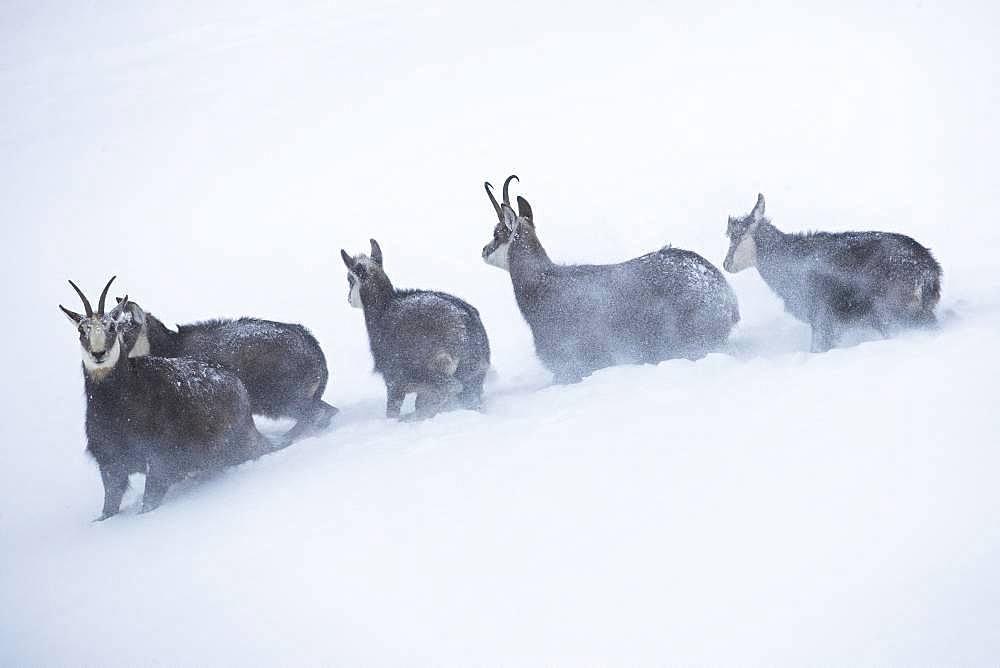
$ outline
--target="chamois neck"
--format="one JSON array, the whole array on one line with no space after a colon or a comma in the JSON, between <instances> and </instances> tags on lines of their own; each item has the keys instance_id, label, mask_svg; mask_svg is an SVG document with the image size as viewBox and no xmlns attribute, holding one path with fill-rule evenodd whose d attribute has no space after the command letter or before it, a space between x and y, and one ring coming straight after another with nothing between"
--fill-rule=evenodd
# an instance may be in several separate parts
<instances>
[{"instance_id":1,"label":"chamois neck","mask_svg":"<svg viewBox=\"0 0 1000 668\"><path fill-rule=\"evenodd\" d=\"M377 318L385 309L395 296L396 292L394 287L387 276L383 280L373 284L365 285L361 292L361 300L366 319Z\"/></svg>"},{"instance_id":2,"label":"chamois neck","mask_svg":"<svg viewBox=\"0 0 1000 668\"><path fill-rule=\"evenodd\" d=\"M792 236L782 232L767 220L762 220L753 232L754 242L759 263L776 260L793 251L792 244Z\"/></svg>"},{"instance_id":3,"label":"chamois neck","mask_svg":"<svg viewBox=\"0 0 1000 668\"><path fill-rule=\"evenodd\" d=\"M803 255L809 252L808 246L801 243L801 238L796 235L783 233L767 221L762 221L753 233L756 246L757 259L756 266L763 280L781 297L788 298L792 292L800 288L804 263L799 261Z\"/></svg>"},{"instance_id":4,"label":"chamois neck","mask_svg":"<svg viewBox=\"0 0 1000 668\"><path fill-rule=\"evenodd\" d=\"M509 269L513 282L517 283L532 280L554 265L539 240L533 229L523 227L518 230L508 249L508 257Z\"/></svg>"},{"instance_id":5,"label":"chamois neck","mask_svg":"<svg viewBox=\"0 0 1000 668\"><path fill-rule=\"evenodd\" d=\"M178 332L174 332L168 328L160 321L151 314L146 314L146 334L149 342L150 354L162 357L173 357L178 356L181 336Z\"/></svg>"}]
</instances>

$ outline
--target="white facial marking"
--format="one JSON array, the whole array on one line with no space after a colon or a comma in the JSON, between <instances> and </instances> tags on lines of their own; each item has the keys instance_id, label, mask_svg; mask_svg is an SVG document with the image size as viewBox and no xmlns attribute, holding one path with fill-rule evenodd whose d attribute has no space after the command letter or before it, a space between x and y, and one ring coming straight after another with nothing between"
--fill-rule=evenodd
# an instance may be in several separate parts
<instances>
[{"instance_id":1,"label":"white facial marking","mask_svg":"<svg viewBox=\"0 0 1000 668\"><path fill-rule=\"evenodd\" d=\"M95 380L100 380L108 374L117 363L120 356L120 341L116 336L111 348L100 362L97 362L86 347L82 346L82 353L83 363L87 373ZM102 342L105 340L104 334L101 328L93 328L100 331L100 338ZM90 341L92 346L96 338L93 330L90 336ZM100 349L103 349L103 342Z\"/></svg>"},{"instance_id":2,"label":"white facial marking","mask_svg":"<svg viewBox=\"0 0 1000 668\"><path fill-rule=\"evenodd\" d=\"M89 334L88 338L91 351L92 350L104 351L106 347L106 337L105 332L102 327L98 326L89 327Z\"/></svg>"},{"instance_id":3,"label":"white facial marking","mask_svg":"<svg viewBox=\"0 0 1000 668\"><path fill-rule=\"evenodd\" d=\"M508 252L510 243L508 242L498 246L494 251L494 252L484 258L484 260L487 264L509 272L509 263Z\"/></svg>"},{"instance_id":4,"label":"white facial marking","mask_svg":"<svg viewBox=\"0 0 1000 668\"><path fill-rule=\"evenodd\" d=\"M729 270L735 273L756 265L756 244L753 236L754 226L750 228L740 241L732 256L732 260L730 264Z\"/></svg>"},{"instance_id":5,"label":"white facial marking","mask_svg":"<svg viewBox=\"0 0 1000 668\"><path fill-rule=\"evenodd\" d=\"M144 326L137 339L132 349L129 354L130 358L145 356L150 355L150 346L148 337L146 327Z\"/></svg>"},{"instance_id":6,"label":"white facial marking","mask_svg":"<svg viewBox=\"0 0 1000 668\"><path fill-rule=\"evenodd\" d=\"M352 274L354 281L350 288L349 297L349 302L352 307L356 308L363 309L363 304L360 295L360 282L357 277Z\"/></svg>"}]
</instances>

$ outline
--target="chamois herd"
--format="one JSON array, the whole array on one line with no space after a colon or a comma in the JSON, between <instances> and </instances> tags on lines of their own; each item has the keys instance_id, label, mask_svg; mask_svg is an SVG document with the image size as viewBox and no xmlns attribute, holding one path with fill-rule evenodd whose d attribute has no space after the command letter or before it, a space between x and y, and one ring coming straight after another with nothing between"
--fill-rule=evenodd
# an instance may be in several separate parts
<instances>
[{"instance_id":1,"label":"chamois herd","mask_svg":"<svg viewBox=\"0 0 1000 668\"><path fill-rule=\"evenodd\" d=\"M256 458L328 428L338 409L321 400L328 380L327 362L317 341L304 326L250 318L208 321L170 329L126 295L105 311L113 276L101 291L96 311L84 293L70 280L85 309L81 314L59 306L76 327L82 352L85 390L87 450L97 462L106 494L100 521L117 514L131 473L145 473L146 484L140 513L156 509L171 484L191 474L209 472ZM697 253L668 246L615 265L565 265L552 262L541 242L530 203L518 195L516 212L508 196L513 174L504 182L499 203L489 182L484 185L497 219L490 242L482 249L484 262L508 272L517 304L532 333L537 355L559 384L576 382L598 369L618 364L653 363L674 358L697 359L722 348L740 317L736 297L720 270ZM887 337L904 328L932 326L940 293L941 269L927 248L901 233L863 232L790 234L779 231L766 217L762 194L749 214L727 221L730 245L722 267L732 274L754 266L793 316L811 325L813 352L826 352L851 328L868 327ZM381 246L372 238L369 255L340 252L347 271L349 305L362 309L375 369L385 380L387 417L399 419L405 396L415 394L415 411L402 419L426 418L451 408L480 409L491 349L477 309L457 297L441 292L395 288L386 271ZM294 427L273 442L257 431L252 415L294 419Z\"/></svg>"}]
</instances>

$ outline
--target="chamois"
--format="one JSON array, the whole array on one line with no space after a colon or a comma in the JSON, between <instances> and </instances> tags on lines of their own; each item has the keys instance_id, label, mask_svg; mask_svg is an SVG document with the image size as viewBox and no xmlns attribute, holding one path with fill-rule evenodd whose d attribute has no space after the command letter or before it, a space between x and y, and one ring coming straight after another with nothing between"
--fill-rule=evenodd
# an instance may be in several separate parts
<instances>
[{"instance_id":1,"label":"chamois","mask_svg":"<svg viewBox=\"0 0 1000 668\"><path fill-rule=\"evenodd\" d=\"M86 414L87 449L100 469L105 495L100 521L117 514L131 473L146 473L146 484L140 513L158 508L171 484L188 473L216 469L253 459L274 448L255 428L250 410L250 399L240 379L219 366L190 359L168 359L150 356L128 357L138 333L124 329L119 321L129 304L127 295L110 313L104 313L105 301L113 276L101 293L96 314L83 292L71 281L85 308L83 316L59 305L79 333L87 403Z\"/></svg>"},{"instance_id":2,"label":"chamois","mask_svg":"<svg viewBox=\"0 0 1000 668\"><path fill-rule=\"evenodd\" d=\"M153 315L145 312L135 302L130 302L122 320L139 332L130 356L150 355L171 358L187 357L222 366L240 378L249 393L252 413L273 418L294 418L297 422L282 438L287 445L300 437L326 429L339 410L321 400L329 377L324 354L313 335L304 326L244 317L236 320L220 319L179 326L176 332L169 329Z\"/></svg>"},{"instance_id":3,"label":"chamois","mask_svg":"<svg viewBox=\"0 0 1000 668\"><path fill-rule=\"evenodd\" d=\"M934 325L934 309L940 298L941 268L928 249L901 233L861 232L786 234L777 229L765 215L765 199L760 193L751 214L739 218L729 217L727 232L730 245L723 267L732 274L755 266L765 282L784 302L786 310L812 327L811 351L824 352L835 346L841 334L851 327L870 326L885 337L902 328Z\"/></svg>"},{"instance_id":4,"label":"chamois","mask_svg":"<svg viewBox=\"0 0 1000 668\"><path fill-rule=\"evenodd\" d=\"M559 265L550 260L538 237L530 204L519 195L517 216L510 205L508 187L515 174L504 182L502 204L497 202L489 182L484 186L499 220L490 243L482 249L484 262L509 272L517 304L532 331L537 355L559 383L577 382L597 369L624 363L653 363L672 358L697 359L721 346L740 317L735 295L719 270L695 252L669 247L614 265Z\"/></svg>"},{"instance_id":5,"label":"chamois","mask_svg":"<svg viewBox=\"0 0 1000 668\"><path fill-rule=\"evenodd\" d=\"M415 413L408 417L426 418L454 405L477 410L481 404L483 384L490 365L490 349L488 339L476 309L457 297L444 293L421 290L396 290L384 270L382 252L376 240L370 239L371 257L361 254L353 256L341 249L341 256L348 270L349 304L363 311L376 371L383 376L387 394L386 417L398 419L405 395L416 393Z\"/></svg>"}]
</instances>

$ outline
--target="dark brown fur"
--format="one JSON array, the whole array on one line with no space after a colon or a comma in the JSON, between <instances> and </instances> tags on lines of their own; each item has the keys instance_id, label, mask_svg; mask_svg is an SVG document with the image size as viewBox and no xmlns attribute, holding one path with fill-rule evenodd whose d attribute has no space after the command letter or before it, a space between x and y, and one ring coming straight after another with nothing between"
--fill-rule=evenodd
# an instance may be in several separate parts
<instances>
[{"instance_id":1,"label":"dark brown fur","mask_svg":"<svg viewBox=\"0 0 1000 668\"><path fill-rule=\"evenodd\" d=\"M654 363L673 358L696 359L721 348L740 317L736 297L720 271L697 253L669 246L626 262L604 265L560 265L550 259L538 237L531 206L524 198L518 196L518 215L509 204L508 187L513 175L504 185L503 204L496 202L488 183L486 188L499 219L491 242L481 251L485 261L508 271L519 309L532 330L537 356L553 374L556 382L576 382L598 369L618 364Z\"/></svg>"},{"instance_id":2,"label":"dark brown fur","mask_svg":"<svg viewBox=\"0 0 1000 668\"><path fill-rule=\"evenodd\" d=\"M146 313L133 303L128 314L148 337L150 355L171 358L188 357L222 366L239 377L248 390L252 414L275 418L293 418L297 424L282 438L289 443L298 438L327 429L339 410L322 400L329 376L325 357L317 341L307 329L300 325L245 317L234 320L220 319L179 326L175 333L151 314Z\"/></svg>"},{"instance_id":3,"label":"dark brown fur","mask_svg":"<svg viewBox=\"0 0 1000 668\"><path fill-rule=\"evenodd\" d=\"M158 507L171 484L191 472L216 470L257 457L273 448L254 426L248 393L239 378L219 366L194 360L153 357L129 358L128 354L135 341L134 330L120 327L119 319L128 307L128 297L107 315L103 313L104 294L96 314L80 292L87 312L84 316L60 307L77 327L84 356L87 449L97 462L104 483L105 497L101 521L117 513L131 473L146 473L142 513ZM102 341L101 350L95 350L94 340Z\"/></svg>"},{"instance_id":4,"label":"dark brown fur","mask_svg":"<svg viewBox=\"0 0 1000 668\"><path fill-rule=\"evenodd\" d=\"M764 216L764 195L759 195L755 208L746 216L729 219L727 233L731 240L724 266L728 271L740 271L736 258L741 242L753 240L755 266L766 283L784 302L787 311L812 327L812 352L823 352L833 347L844 332L857 326L872 327L886 337L901 329L931 326L936 322L934 311L940 297L942 269L928 249L903 234L880 232L859 232L787 234L780 231Z\"/></svg>"},{"instance_id":5,"label":"dark brown fur","mask_svg":"<svg viewBox=\"0 0 1000 668\"><path fill-rule=\"evenodd\" d=\"M383 268L381 250L372 239L372 257L361 255L352 257L342 250L342 258L349 270L348 281L351 289L358 285L376 371L384 377L387 393L387 417L398 417L406 394L416 393L416 417L430 417L439 411L456 405L474 409L480 407L484 380L490 365L489 342L476 309L457 297L439 292L395 289Z\"/></svg>"}]
</instances>

